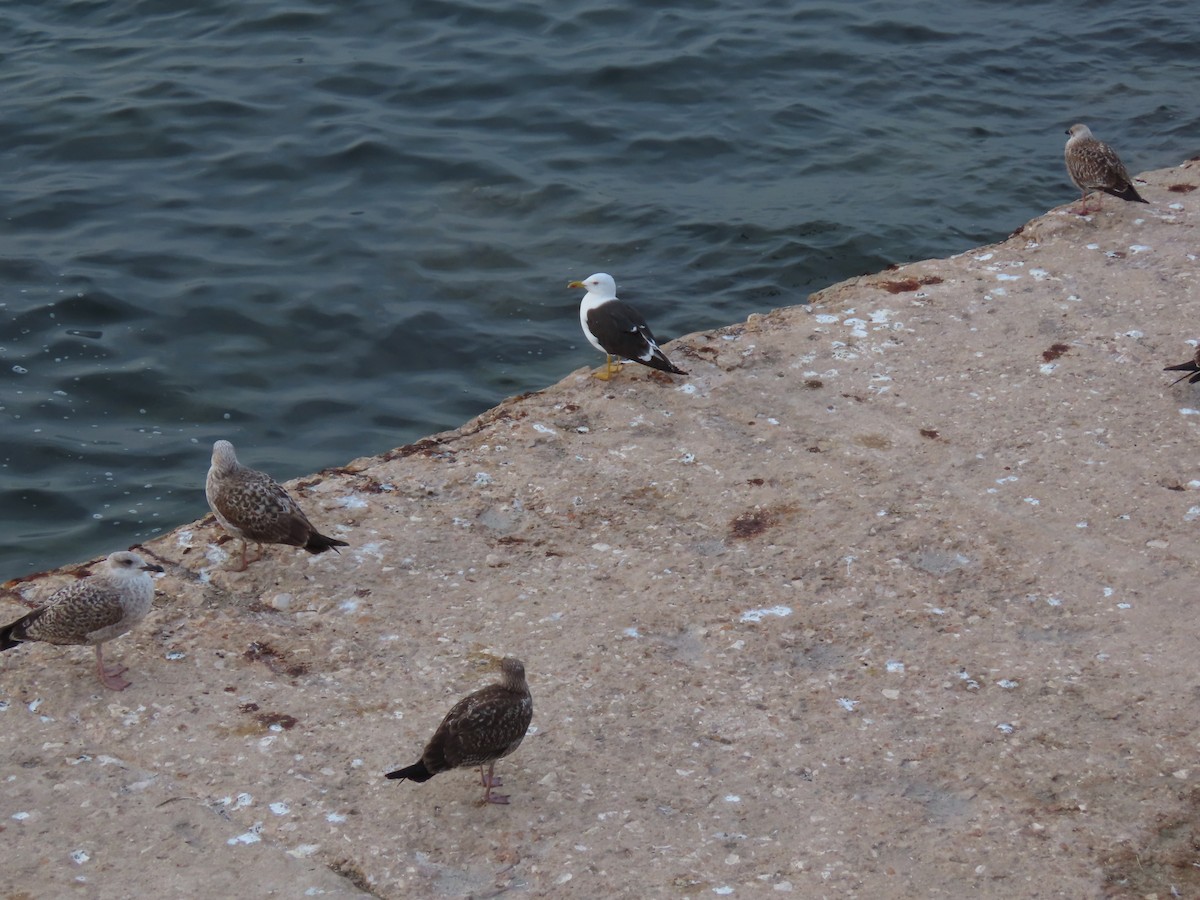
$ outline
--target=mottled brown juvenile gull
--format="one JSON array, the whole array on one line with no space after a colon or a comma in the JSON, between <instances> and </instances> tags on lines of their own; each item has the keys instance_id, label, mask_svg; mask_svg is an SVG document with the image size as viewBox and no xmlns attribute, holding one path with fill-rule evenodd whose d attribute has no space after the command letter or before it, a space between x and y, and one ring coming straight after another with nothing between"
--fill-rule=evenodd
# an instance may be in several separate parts
<instances>
[{"instance_id":1,"label":"mottled brown juvenile gull","mask_svg":"<svg viewBox=\"0 0 1200 900\"><path fill-rule=\"evenodd\" d=\"M1075 124L1065 133L1070 136L1065 146L1064 155L1067 168L1071 178L1082 192L1082 204L1077 214L1083 215L1087 213L1087 195L1093 191L1101 191L1127 201L1149 203L1136 190L1124 165L1116 153L1110 146L1094 137L1085 124ZM1102 197L1098 197L1095 211L1099 211Z\"/></svg>"},{"instance_id":2,"label":"mottled brown juvenile gull","mask_svg":"<svg viewBox=\"0 0 1200 900\"><path fill-rule=\"evenodd\" d=\"M1179 364L1165 367L1163 371L1178 371L1185 372L1176 381L1172 382L1172 386L1186 379L1191 384L1200 383L1200 347L1198 347L1192 360Z\"/></svg>"},{"instance_id":3,"label":"mottled brown juvenile gull","mask_svg":"<svg viewBox=\"0 0 1200 900\"><path fill-rule=\"evenodd\" d=\"M532 701L522 661L507 656L500 663L501 681L469 694L453 706L427 744L419 761L410 766L387 773L388 779L406 779L421 783L442 772L455 768L479 766L481 783L485 788L483 803L508 804L509 796L492 794L492 788L502 786L502 780L494 775L495 762L515 751L522 743L532 718ZM482 768L486 764L488 768L486 775Z\"/></svg>"},{"instance_id":4,"label":"mottled brown juvenile gull","mask_svg":"<svg viewBox=\"0 0 1200 900\"><path fill-rule=\"evenodd\" d=\"M301 547L314 555L349 544L318 532L292 497L267 474L239 464L233 445L228 440L217 440L213 446L211 465L207 475L205 489L208 503L220 525L231 535L242 540L241 562L237 572L246 569L247 543L252 541L259 547L255 560L262 558L262 545L269 543Z\"/></svg>"},{"instance_id":5,"label":"mottled brown juvenile gull","mask_svg":"<svg viewBox=\"0 0 1200 900\"><path fill-rule=\"evenodd\" d=\"M567 288L587 290L580 304L580 323L586 338L595 348L606 355L606 366L603 373L596 373L596 378L607 382L620 368L620 362L614 367L613 358L632 360L655 369L676 374L688 374L672 364L660 348L644 318L635 308L617 298L615 280L607 273L595 273L584 280L570 282Z\"/></svg>"},{"instance_id":6,"label":"mottled brown juvenile gull","mask_svg":"<svg viewBox=\"0 0 1200 900\"><path fill-rule=\"evenodd\" d=\"M125 634L145 617L151 606L154 594L153 581L147 572L163 572L162 566L146 564L140 556L127 550L110 554L97 573L63 587L50 596L43 606L0 629L0 651L9 650L24 642L38 641L57 645L95 645L97 677L105 687L119 691L129 686L130 682L120 677L128 669L122 665L106 669L102 655L103 643Z\"/></svg>"}]
</instances>

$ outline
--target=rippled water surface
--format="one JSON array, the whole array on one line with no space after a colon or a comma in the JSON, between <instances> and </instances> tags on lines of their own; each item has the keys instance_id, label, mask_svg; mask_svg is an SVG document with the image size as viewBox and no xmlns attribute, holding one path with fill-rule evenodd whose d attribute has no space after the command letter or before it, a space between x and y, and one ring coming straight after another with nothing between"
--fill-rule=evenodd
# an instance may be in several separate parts
<instances>
[{"instance_id":1,"label":"rippled water surface","mask_svg":"<svg viewBox=\"0 0 1200 900\"><path fill-rule=\"evenodd\" d=\"M511 394L539 388L600 359L582 339L569 280L608 270L664 338L802 301L812 289L895 262L944 255L1002 237L1031 217L1077 196L1060 162L1065 127L1080 119L1118 148L1133 172L1174 164L1198 150L1200 20L1190 2L694 2L678 8L588 1L240 2L233 0L9 0L0 6L0 146L4 161L0 265L0 579L122 548L205 513L203 482L212 440L230 438L245 461L282 479L385 450L462 422Z\"/></svg>"}]
</instances>

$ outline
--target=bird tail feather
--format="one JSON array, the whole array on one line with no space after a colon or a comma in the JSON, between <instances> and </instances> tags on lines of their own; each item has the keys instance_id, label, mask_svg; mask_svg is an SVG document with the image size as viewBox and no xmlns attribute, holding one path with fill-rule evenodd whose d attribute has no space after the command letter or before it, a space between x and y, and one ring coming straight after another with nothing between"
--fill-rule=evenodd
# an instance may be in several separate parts
<instances>
[{"instance_id":1,"label":"bird tail feather","mask_svg":"<svg viewBox=\"0 0 1200 900\"><path fill-rule=\"evenodd\" d=\"M422 783L432 778L435 773L430 771L425 765L423 761L420 761L410 766L387 773L385 777L389 779L404 779L411 780L418 783Z\"/></svg>"},{"instance_id":2,"label":"bird tail feather","mask_svg":"<svg viewBox=\"0 0 1200 900\"><path fill-rule=\"evenodd\" d=\"M16 621L0 628L0 651L5 651L18 646L22 641L14 634L22 626L26 623L28 617L23 617Z\"/></svg>"},{"instance_id":3,"label":"bird tail feather","mask_svg":"<svg viewBox=\"0 0 1200 900\"><path fill-rule=\"evenodd\" d=\"M326 551L332 549L337 553L337 547L350 545L346 542L326 536L314 531L310 536L304 547L305 550L313 554L318 554Z\"/></svg>"},{"instance_id":4,"label":"bird tail feather","mask_svg":"<svg viewBox=\"0 0 1200 900\"><path fill-rule=\"evenodd\" d=\"M1165 367L1163 371L1180 371L1184 373L1172 383L1172 386L1186 379L1192 384L1200 382L1200 365L1193 361L1190 361L1186 363Z\"/></svg>"},{"instance_id":5,"label":"bird tail feather","mask_svg":"<svg viewBox=\"0 0 1200 900\"><path fill-rule=\"evenodd\" d=\"M651 358L649 365L654 368L671 373L683 375L687 374L684 370L677 368L661 351L657 351Z\"/></svg>"},{"instance_id":6,"label":"bird tail feather","mask_svg":"<svg viewBox=\"0 0 1200 900\"><path fill-rule=\"evenodd\" d=\"M1120 190L1110 190L1107 192L1125 201L1148 203L1136 190L1131 183Z\"/></svg>"}]
</instances>

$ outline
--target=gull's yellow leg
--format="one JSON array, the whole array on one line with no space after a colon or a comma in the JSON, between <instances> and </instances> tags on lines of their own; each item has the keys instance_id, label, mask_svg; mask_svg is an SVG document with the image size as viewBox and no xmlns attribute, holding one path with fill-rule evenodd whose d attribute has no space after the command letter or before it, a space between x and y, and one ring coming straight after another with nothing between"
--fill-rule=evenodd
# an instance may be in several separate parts
<instances>
[{"instance_id":1,"label":"gull's yellow leg","mask_svg":"<svg viewBox=\"0 0 1200 900\"><path fill-rule=\"evenodd\" d=\"M613 358L610 354L606 354L606 365L603 373L598 372L594 374L598 380L605 381L609 381L622 367L619 361L614 367Z\"/></svg>"}]
</instances>

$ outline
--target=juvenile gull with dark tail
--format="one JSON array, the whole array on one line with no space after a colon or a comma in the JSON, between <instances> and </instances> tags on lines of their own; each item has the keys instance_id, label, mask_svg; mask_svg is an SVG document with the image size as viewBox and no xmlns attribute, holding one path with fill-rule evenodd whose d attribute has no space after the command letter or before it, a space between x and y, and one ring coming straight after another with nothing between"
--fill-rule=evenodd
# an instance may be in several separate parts
<instances>
[{"instance_id":1,"label":"juvenile gull with dark tail","mask_svg":"<svg viewBox=\"0 0 1200 900\"><path fill-rule=\"evenodd\" d=\"M410 766L387 773L386 778L425 782L437 774L454 768L480 766L481 783L485 789L483 803L508 804L509 796L492 794L492 788L502 786L502 780L493 774L496 761L514 752L522 743L532 718L532 701L522 661L507 656L500 663L501 681L467 695L451 708L426 746L419 761ZM485 775L482 767L486 764L488 768Z\"/></svg>"},{"instance_id":2,"label":"juvenile gull with dark tail","mask_svg":"<svg viewBox=\"0 0 1200 900\"><path fill-rule=\"evenodd\" d=\"M635 308L617 298L615 280L607 273L595 273L584 280L570 282L567 288L587 290L580 304L580 323L586 338L595 348L606 355L605 372L596 374L596 378L607 381L620 369L620 362L614 367L613 358L632 360L655 369L676 374L688 374L672 364L660 348L644 318Z\"/></svg>"},{"instance_id":3,"label":"juvenile gull with dark tail","mask_svg":"<svg viewBox=\"0 0 1200 900\"><path fill-rule=\"evenodd\" d=\"M242 540L241 562L237 572L246 569L247 543L252 541L259 547L255 560L262 558L262 544L280 544L301 547L310 553L317 554L349 544L319 533L292 497L266 473L243 466L238 461L233 445L228 440L217 440L213 446L211 465L207 475L205 489L208 503L220 525L231 535Z\"/></svg>"},{"instance_id":4,"label":"juvenile gull with dark tail","mask_svg":"<svg viewBox=\"0 0 1200 900\"><path fill-rule=\"evenodd\" d=\"M98 572L61 588L49 597L44 605L0 629L0 651L10 650L22 643L36 641L61 645L94 645L97 677L106 688L119 691L128 687L130 682L120 677L128 668L123 666L105 667L102 654L103 643L125 634L144 618L151 607L154 594L153 581L147 572L163 572L162 566L147 564L134 552L118 551L109 555Z\"/></svg>"},{"instance_id":5,"label":"juvenile gull with dark tail","mask_svg":"<svg viewBox=\"0 0 1200 900\"><path fill-rule=\"evenodd\" d=\"M1083 215L1087 213L1087 195L1093 191L1101 191L1127 201L1147 203L1137 192L1124 165L1116 153L1110 146L1094 137L1085 124L1074 124L1066 133L1070 136L1065 146L1064 155L1067 168L1071 178L1082 192L1082 204L1077 214ZM1101 198L1097 199L1096 211L1100 209Z\"/></svg>"}]
</instances>

